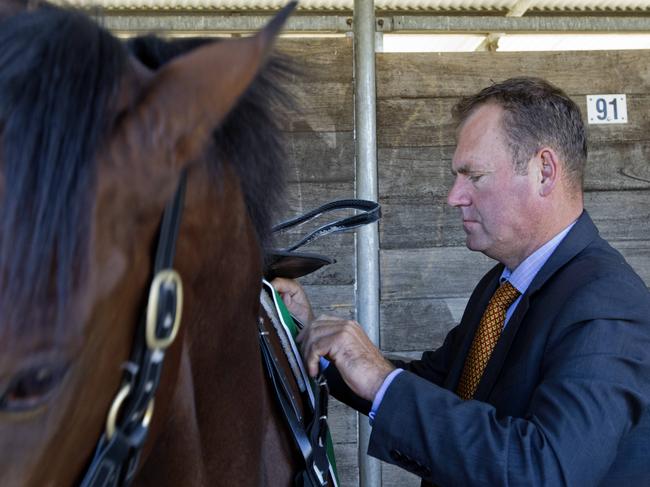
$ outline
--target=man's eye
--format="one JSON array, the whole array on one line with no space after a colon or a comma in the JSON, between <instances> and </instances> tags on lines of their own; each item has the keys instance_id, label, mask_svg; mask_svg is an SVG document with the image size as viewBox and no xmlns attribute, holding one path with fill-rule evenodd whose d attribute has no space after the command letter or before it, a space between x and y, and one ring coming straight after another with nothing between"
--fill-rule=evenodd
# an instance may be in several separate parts
<instances>
[{"instance_id":1,"label":"man's eye","mask_svg":"<svg viewBox=\"0 0 650 487\"><path fill-rule=\"evenodd\" d=\"M481 174L477 175L471 175L468 177L471 182L477 182L481 179L483 175L479 175Z\"/></svg>"}]
</instances>

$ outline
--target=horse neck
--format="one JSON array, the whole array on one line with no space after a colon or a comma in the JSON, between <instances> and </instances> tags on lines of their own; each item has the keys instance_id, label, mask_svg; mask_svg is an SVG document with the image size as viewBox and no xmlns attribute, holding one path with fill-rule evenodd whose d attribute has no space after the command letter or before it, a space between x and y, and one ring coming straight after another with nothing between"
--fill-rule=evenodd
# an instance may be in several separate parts
<instances>
[{"instance_id":1,"label":"horse neck","mask_svg":"<svg viewBox=\"0 0 650 487\"><path fill-rule=\"evenodd\" d=\"M176 262L184 281L185 295L182 343L171 352L174 364L167 364L158 397L172 397L165 411L158 415L152 433L157 439L141 472L139 483L143 485L251 485L266 485L263 446L272 437L282 434L279 418L269 415L271 404L262 369L257 333L261 271L261 257L257 236L248 217L237 178L227 166L218 185L209 184L210 179L202 170L194 170L189 175L186 207L178 243ZM282 485L270 481L268 485Z\"/></svg>"}]
</instances>

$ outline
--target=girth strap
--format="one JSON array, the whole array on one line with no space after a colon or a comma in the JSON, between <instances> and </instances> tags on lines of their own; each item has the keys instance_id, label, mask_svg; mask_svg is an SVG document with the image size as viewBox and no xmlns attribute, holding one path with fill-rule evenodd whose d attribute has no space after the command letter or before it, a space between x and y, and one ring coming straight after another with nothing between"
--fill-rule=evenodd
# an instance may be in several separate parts
<instances>
[{"instance_id":1,"label":"girth strap","mask_svg":"<svg viewBox=\"0 0 650 487\"><path fill-rule=\"evenodd\" d=\"M300 452L305 464L305 470L300 473L296 479L296 487L324 487L328 485L328 477L329 463L325 446L327 431L326 413L327 407L327 387L324 381L319 382L319 393L315 395L316 406L311 419L307 427L303 426L300 413L296 413L295 399L290 391L285 375L278 363L278 359L273 352L269 337L269 333L264 326L264 322L261 317L258 323L259 329L260 345L264 367L273 387L274 393L295 443Z\"/></svg>"}]
</instances>

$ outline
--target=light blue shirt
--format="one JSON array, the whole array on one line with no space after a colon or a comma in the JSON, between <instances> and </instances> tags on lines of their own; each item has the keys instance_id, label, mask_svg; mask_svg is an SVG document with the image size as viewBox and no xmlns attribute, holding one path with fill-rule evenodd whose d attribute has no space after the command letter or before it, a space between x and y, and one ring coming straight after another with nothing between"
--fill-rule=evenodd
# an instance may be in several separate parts
<instances>
[{"instance_id":1,"label":"light blue shirt","mask_svg":"<svg viewBox=\"0 0 650 487\"><path fill-rule=\"evenodd\" d=\"M510 319L521 299L537 274L576 222L572 223L519 264L513 272L507 268L504 269L500 277L500 282L508 281L520 292L520 296L516 299L506 312L505 327ZM403 371L403 369L397 369L390 373L386 378L374 398L369 416L371 426L379 407L387 389L397 375Z\"/></svg>"}]
</instances>

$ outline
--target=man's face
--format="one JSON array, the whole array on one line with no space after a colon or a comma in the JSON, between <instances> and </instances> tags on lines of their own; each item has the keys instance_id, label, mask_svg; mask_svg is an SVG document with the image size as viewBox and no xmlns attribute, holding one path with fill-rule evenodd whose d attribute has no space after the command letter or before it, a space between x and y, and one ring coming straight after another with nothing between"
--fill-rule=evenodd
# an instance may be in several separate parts
<instances>
[{"instance_id":1,"label":"man's face","mask_svg":"<svg viewBox=\"0 0 650 487\"><path fill-rule=\"evenodd\" d=\"M513 268L533 252L536 208L535 203L535 170L523 175L515 173L511 151L507 143L501 124L503 109L494 103L478 107L463 124L459 133L457 146L452 162L452 171L456 178L448 196L448 204L461 210L467 246L470 250L479 251Z\"/></svg>"}]
</instances>

